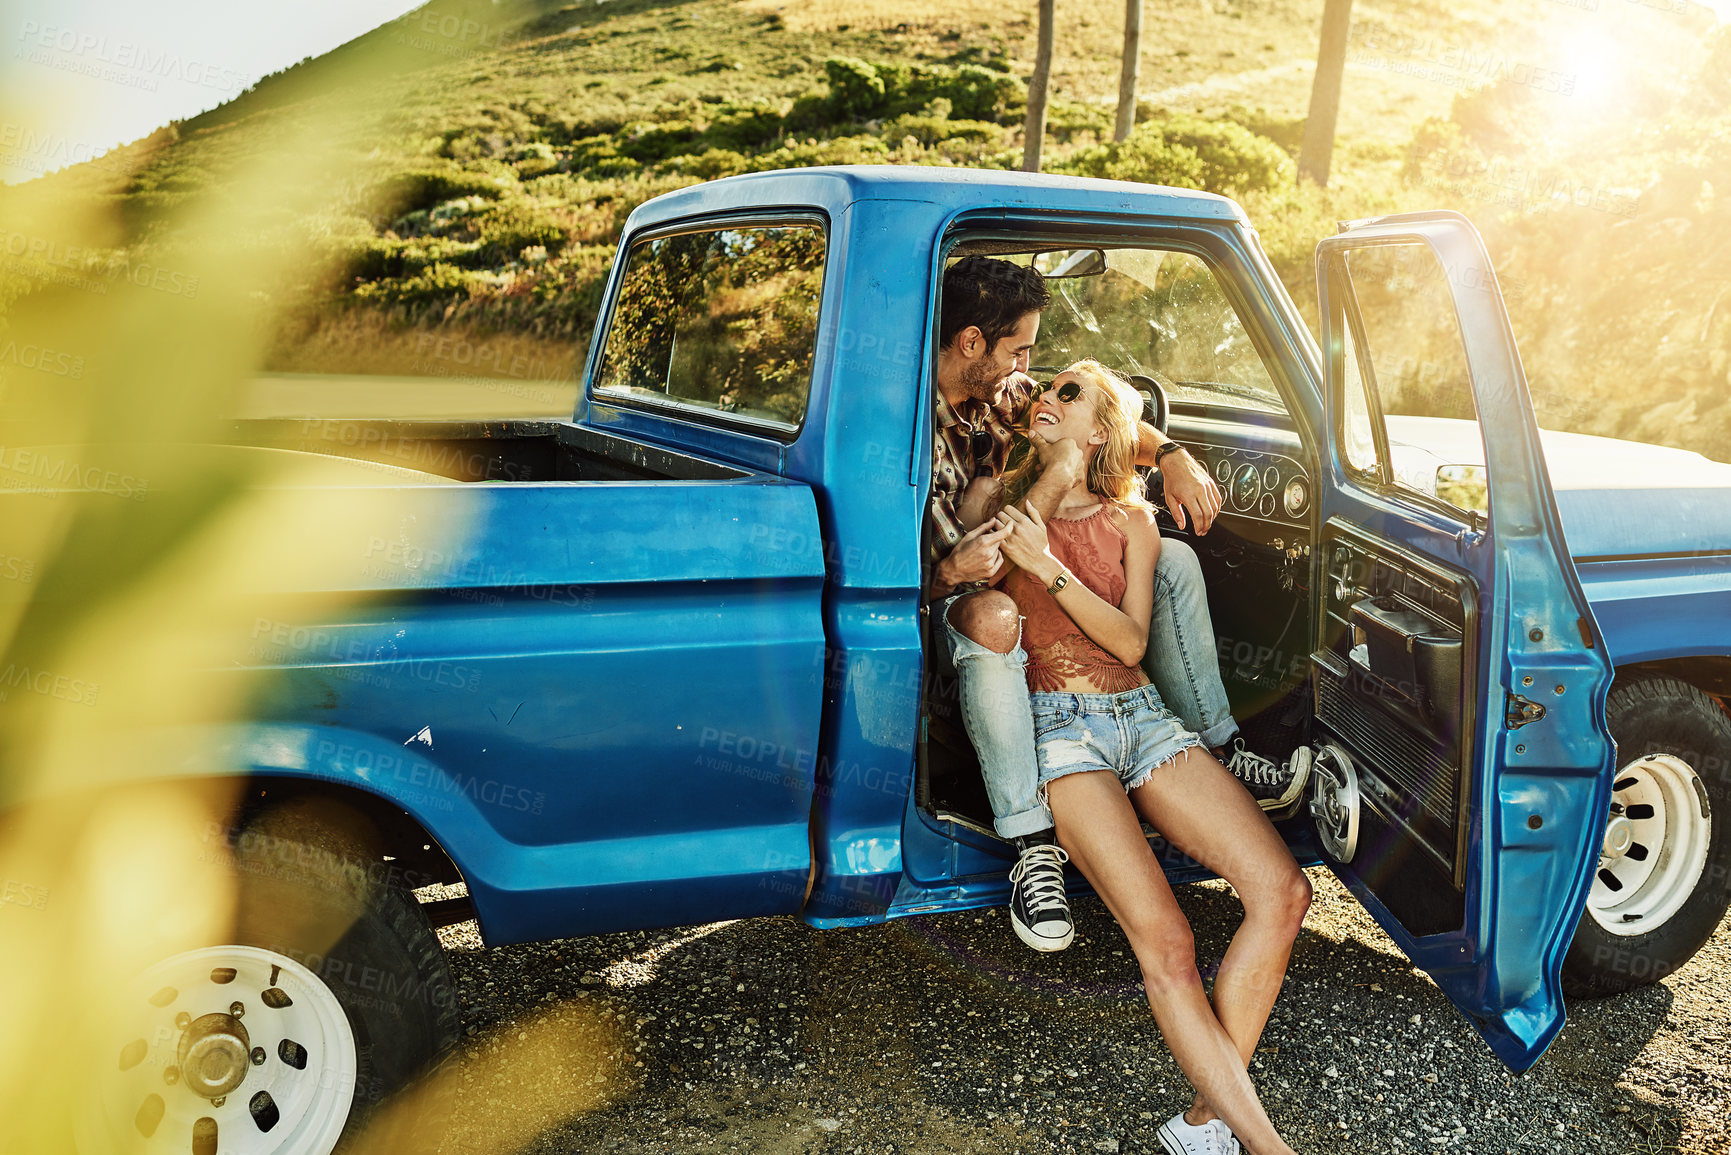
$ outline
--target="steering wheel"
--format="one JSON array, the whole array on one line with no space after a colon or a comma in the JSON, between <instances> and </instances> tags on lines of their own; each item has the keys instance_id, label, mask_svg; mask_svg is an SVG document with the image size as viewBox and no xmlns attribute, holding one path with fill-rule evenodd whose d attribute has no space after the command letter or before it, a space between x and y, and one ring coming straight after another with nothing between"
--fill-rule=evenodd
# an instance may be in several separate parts
<instances>
[{"instance_id":1,"label":"steering wheel","mask_svg":"<svg viewBox=\"0 0 1731 1155\"><path fill-rule=\"evenodd\" d=\"M1164 386L1154 377L1143 374L1134 374L1127 377L1133 387L1143 396L1144 404L1142 420L1152 425L1162 433L1166 432L1170 415L1169 402ZM1139 467L1147 483L1147 494L1157 507L1165 507L1164 475L1151 467Z\"/></svg>"},{"instance_id":2,"label":"steering wheel","mask_svg":"<svg viewBox=\"0 0 1731 1155\"><path fill-rule=\"evenodd\" d=\"M1128 375L1128 381L1144 397L1144 408L1142 420L1152 425L1162 433L1166 433L1170 414L1168 397L1162 384L1152 376L1141 374Z\"/></svg>"}]
</instances>

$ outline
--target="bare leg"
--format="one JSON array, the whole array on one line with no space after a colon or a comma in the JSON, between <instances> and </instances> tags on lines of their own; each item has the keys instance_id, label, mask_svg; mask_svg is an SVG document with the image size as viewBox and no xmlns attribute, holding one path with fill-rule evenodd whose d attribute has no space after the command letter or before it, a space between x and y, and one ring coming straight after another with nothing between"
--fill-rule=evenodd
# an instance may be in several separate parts
<instances>
[{"instance_id":1,"label":"bare leg","mask_svg":"<svg viewBox=\"0 0 1731 1155\"><path fill-rule=\"evenodd\" d=\"M1247 912L1220 964L1213 991L1214 1012L1248 1066L1282 984L1293 944L1310 902L1310 884L1267 818L1241 784L1215 760L1194 748L1160 769L1132 795L1136 810L1175 846L1230 882ZM1200 1088L1186 1121L1199 1125L1220 1113Z\"/></svg>"},{"instance_id":2,"label":"bare leg","mask_svg":"<svg viewBox=\"0 0 1731 1155\"><path fill-rule=\"evenodd\" d=\"M1069 774L1052 782L1047 790L1060 842L1123 928L1141 967L1148 999L1164 1038L1185 1075L1219 1111L1240 1141L1258 1155L1288 1155L1293 1151L1276 1133L1257 1097L1238 1046L1209 1003L1196 967L1194 938L1116 776L1108 771Z\"/></svg>"}]
</instances>

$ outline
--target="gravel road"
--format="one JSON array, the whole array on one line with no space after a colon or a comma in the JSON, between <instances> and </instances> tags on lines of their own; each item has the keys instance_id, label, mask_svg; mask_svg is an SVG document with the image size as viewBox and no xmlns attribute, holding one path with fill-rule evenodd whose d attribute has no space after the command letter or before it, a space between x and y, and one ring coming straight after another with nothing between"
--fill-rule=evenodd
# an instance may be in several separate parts
<instances>
[{"instance_id":1,"label":"gravel road","mask_svg":"<svg viewBox=\"0 0 1731 1155\"><path fill-rule=\"evenodd\" d=\"M827 1152L1159 1152L1155 1127L1188 1100L1184 1082L1155 1028L1123 937L1097 899L1077 902L1078 940L1060 955L1037 956L1015 941L1004 910L912 918L869 929L817 932L788 917L485 950L472 922L442 930L465 1005L466 1047L436 1090L455 1099L455 1120L442 1152ZM1424 975L1415 971L1331 874L1312 870L1317 896L1253 1072L1276 1124L1300 1152L1712 1153L1731 1150L1731 949L1731 919L1688 967L1653 987L1572 1008L1569 1027L1533 1072L1511 1077ZM1179 889L1205 964L1222 953L1240 910L1223 883Z\"/></svg>"}]
</instances>

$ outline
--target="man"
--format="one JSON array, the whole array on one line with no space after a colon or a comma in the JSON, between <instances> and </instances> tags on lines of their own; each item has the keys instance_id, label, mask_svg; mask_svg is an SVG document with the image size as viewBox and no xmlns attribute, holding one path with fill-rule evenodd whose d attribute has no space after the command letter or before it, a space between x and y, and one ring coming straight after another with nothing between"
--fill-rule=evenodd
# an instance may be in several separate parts
<instances>
[{"instance_id":1,"label":"man","mask_svg":"<svg viewBox=\"0 0 1731 1155\"><path fill-rule=\"evenodd\" d=\"M980 762L998 833L1018 847L1010 914L1017 936L1038 951L1062 950L1074 938L1061 871L1067 855L1058 847L1050 813L1038 796L1034 737L1016 607L1006 594L982 586L1003 561L999 545L1008 531L985 524L969 532L957 515L964 491L974 478L1002 475L1023 413L1037 387L1025 374L1050 295L1036 270L977 255L957 261L945 274L941 304L932 485L926 520L927 599L958 678L962 719ZM1290 804L1308 771L1308 751L1301 750L1284 768L1244 748L1222 684L1199 562L1186 543L1168 539L1161 550L1155 576L1155 605L1144 666L1166 704L1210 746L1268 810ZM1222 495L1214 481L1184 448L1144 422L1137 462L1161 469L1167 505L1178 525L1206 534L1220 509ZM1032 430L1028 437L1043 471L1026 499L1046 518L1083 467L1081 449L1071 440L1049 443Z\"/></svg>"}]
</instances>

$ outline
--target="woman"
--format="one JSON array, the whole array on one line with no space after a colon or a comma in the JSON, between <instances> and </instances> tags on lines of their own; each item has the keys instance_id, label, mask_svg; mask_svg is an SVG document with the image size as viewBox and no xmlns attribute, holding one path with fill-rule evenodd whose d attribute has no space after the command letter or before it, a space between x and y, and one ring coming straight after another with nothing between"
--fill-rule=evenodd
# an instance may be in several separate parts
<instances>
[{"instance_id":1,"label":"woman","mask_svg":"<svg viewBox=\"0 0 1731 1155\"><path fill-rule=\"evenodd\" d=\"M1256 1155L1284 1155L1292 1150L1275 1132L1245 1071L1283 980L1291 948L1311 898L1308 881L1249 793L1163 705L1138 664L1146 646L1160 536L1134 467L1136 426L1142 399L1128 384L1097 362L1081 360L1058 375L1030 410L1030 436L1052 442L1072 438L1082 449L1085 467L1048 520L1022 501L1038 474L1035 454L975 498L977 514L1009 526L1002 579L1022 616L1042 792L1053 813L1060 845L1104 901L1130 940L1158 1026L1197 1094L1191 1108L1160 1127L1160 1139L1171 1155L1236 1152L1240 1142ZM1170 842L1232 884L1247 912L1218 969L1211 1006L1196 967L1193 936L1139 824L1145 819Z\"/></svg>"}]
</instances>

